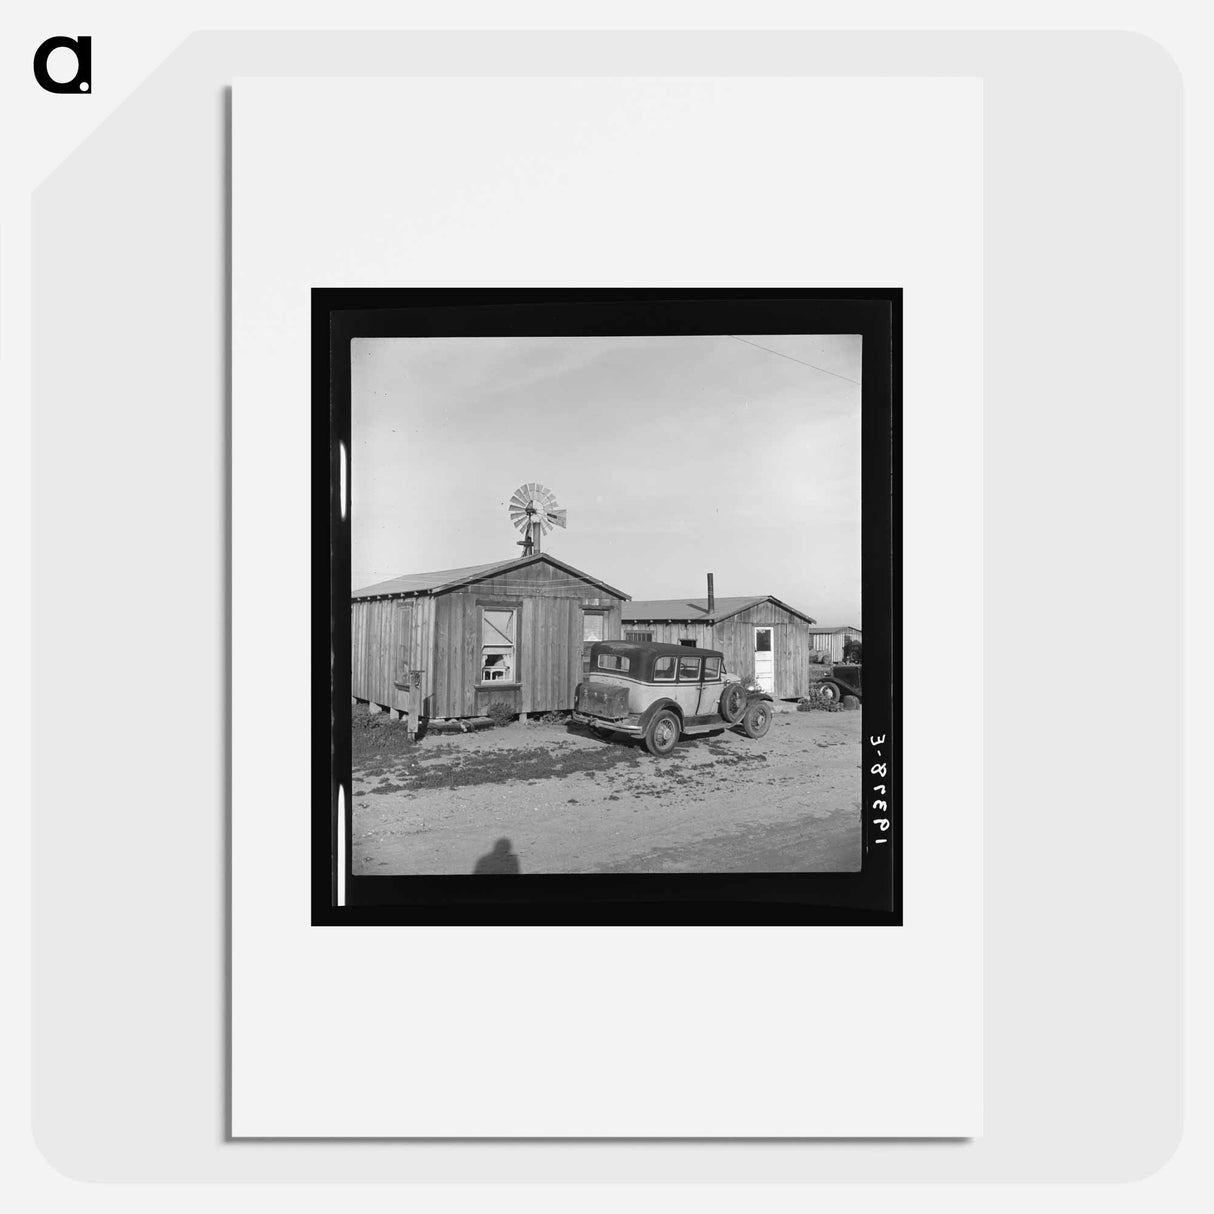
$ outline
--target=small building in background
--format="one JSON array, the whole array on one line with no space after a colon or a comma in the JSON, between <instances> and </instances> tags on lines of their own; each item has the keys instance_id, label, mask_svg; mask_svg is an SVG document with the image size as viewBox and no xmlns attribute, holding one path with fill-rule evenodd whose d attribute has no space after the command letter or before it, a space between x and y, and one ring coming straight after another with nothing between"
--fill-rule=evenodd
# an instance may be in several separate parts
<instances>
[{"instance_id":1,"label":"small building in background","mask_svg":"<svg viewBox=\"0 0 1214 1214\"><path fill-rule=\"evenodd\" d=\"M815 653L819 655L819 661L831 664L845 662L844 647L849 640L862 641L862 633L860 628L848 625L839 626L819 626L810 629Z\"/></svg>"},{"instance_id":2,"label":"small building in background","mask_svg":"<svg viewBox=\"0 0 1214 1214\"><path fill-rule=\"evenodd\" d=\"M490 564L402 576L355 591L351 597L351 694L355 699L387 709L405 711L413 673L419 672L422 717L470 717L483 715L496 703L517 714L572 709L574 690L582 676L584 647L595 640L621 639L621 607L628 595L544 553Z\"/></svg>"},{"instance_id":3,"label":"small building in background","mask_svg":"<svg viewBox=\"0 0 1214 1214\"><path fill-rule=\"evenodd\" d=\"M779 699L806 696L819 673L811 678L815 619L771 595L715 596L712 578L709 574L707 597L696 599L642 600L624 602L621 613L623 640L675 642L722 651L728 672L741 678L753 676L763 688Z\"/></svg>"}]
</instances>

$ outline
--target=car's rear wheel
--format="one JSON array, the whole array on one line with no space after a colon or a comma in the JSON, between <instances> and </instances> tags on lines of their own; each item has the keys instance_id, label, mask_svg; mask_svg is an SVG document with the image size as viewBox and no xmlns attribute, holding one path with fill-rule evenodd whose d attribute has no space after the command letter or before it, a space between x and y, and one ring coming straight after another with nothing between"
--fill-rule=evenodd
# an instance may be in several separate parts
<instances>
[{"instance_id":1,"label":"car's rear wheel","mask_svg":"<svg viewBox=\"0 0 1214 1214\"><path fill-rule=\"evenodd\" d=\"M680 731L679 720L675 713L664 708L655 714L648 727L645 737L645 744L650 753L658 757L670 754L679 739Z\"/></svg>"},{"instance_id":2,"label":"car's rear wheel","mask_svg":"<svg viewBox=\"0 0 1214 1214\"><path fill-rule=\"evenodd\" d=\"M836 702L841 698L839 689L834 683L824 682L818 685L818 692L819 698L828 703L832 703Z\"/></svg>"},{"instance_id":3,"label":"car's rear wheel","mask_svg":"<svg viewBox=\"0 0 1214 1214\"><path fill-rule=\"evenodd\" d=\"M770 705L764 701L754 701L746 710L742 722L743 728L748 737L755 739L763 737L768 731L771 723L772 711Z\"/></svg>"},{"instance_id":4,"label":"car's rear wheel","mask_svg":"<svg viewBox=\"0 0 1214 1214\"><path fill-rule=\"evenodd\" d=\"M730 724L735 724L741 720L746 708L747 700L747 694L745 688L739 683L731 683L723 690L719 703L719 711L722 718Z\"/></svg>"}]
</instances>

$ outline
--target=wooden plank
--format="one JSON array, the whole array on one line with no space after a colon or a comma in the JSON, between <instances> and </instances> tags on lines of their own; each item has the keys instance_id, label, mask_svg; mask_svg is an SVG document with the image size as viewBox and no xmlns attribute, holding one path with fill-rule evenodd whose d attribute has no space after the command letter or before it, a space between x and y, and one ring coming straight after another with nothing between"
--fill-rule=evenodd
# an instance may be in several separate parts
<instances>
[{"instance_id":1,"label":"wooden plank","mask_svg":"<svg viewBox=\"0 0 1214 1214\"><path fill-rule=\"evenodd\" d=\"M548 648L545 687L545 710L549 711L564 707L567 694L565 686L568 680L567 670L572 639L575 634L580 638L580 604L571 599L566 599L555 604L553 642Z\"/></svg>"},{"instance_id":2,"label":"wooden plank","mask_svg":"<svg viewBox=\"0 0 1214 1214\"><path fill-rule=\"evenodd\" d=\"M382 704L389 707L392 702L392 693L393 689L388 670L389 653L391 637L391 612L388 608L388 601L379 602L378 665L378 681Z\"/></svg>"},{"instance_id":3,"label":"wooden plank","mask_svg":"<svg viewBox=\"0 0 1214 1214\"><path fill-rule=\"evenodd\" d=\"M475 685L479 680L482 642L481 637L481 613L473 598L467 594L460 594L452 604L451 644L457 649L450 667L449 700L455 715L470 716L476 713Z\"/></svg>"},{"instance_id":4,"label":"wooden plank","mask_svg":"<svg viewBox=\"0 0 1214 1214\"><path fill-rule=\"evenodd\" d=\"M409 600L394 602L392 613L393 624L392 635L391 674L394 706L403 711L411 707L410 690L398 685L409 670L413 669L411 658L411 647L413 627L414 604Z\"/></svg>"},{"instance_id":5,"label":"wooden plank","mask_svg":"<svg viewBox=\"0 0 1214 1214\"><path fill-rule=\"evenodd\" d=\"M576 604L571 604L571 616L568 643L564 666L560 673L561 684L559 688L562 711L573 708L573 697L576 686L582 677L582 657L584 629L582 613ZM602 616L602 631L605 639L611 636L609 613Z\"/></svg>"},{"instance_id":6,"label":"wooden plank","mask_svg":"<svg viewBox=\"0 0 1214 1214\"><path fill-rule=\"evenodd\" d=\"M554 710L565 710L572 707L572 693L580 673L580 655L583 633L583 617L580 602L571 599L565 601L565 625L563 633L563 643L552 669L551 694Z\"/></svg>"},{"instance_id":7,"label":"wooden plank","mask_svg":"<svg viewBox=\"0 0 1214 1214\"><path fill-rule=\"evenodd\" d=\"M464 592L453 592L435 601L435 648L434 661L436 681L436 716L468 716L467 689L467 654L469 643Z\"/></svg>"},{"instance_id":8,"label":"wooden plank","mask_svg":"<svg viewBox=\"0 0 1214 1214\"><path fill-rule=\"evenodd\" d=\"M415 625L415 638L419 666L425 671L423 683L424 692L423 711L425 715L439 715L434 708L436 669L436 645L435 626L437 603L435 599L427 597L421 600L422 610L420 618Z\"/></svg>"},{"instance_id":9,"label":"wooden plank","mask_svg":"<svg viewBox=\"0 0 1214 1214\"><path fill-rule=\"evenodd\" d=\"M382 704L382 690L379 679L379 659L381 616L379 601L372 603L369 615L370 633L369 666L369 684L372 701L378 704Z\"/></svg>"},{"instance_id":10,"label":"wooden plank","mask_svg":"<svg viewBox=\"0 0 1214 1214\"><path fill-rule=\"evenodd\" d=\"M558 612L558 602L542 597L532 597L526 604L530 609L525 612L527 624L525 635L526 653L524 682L528 689L527 696L530 711L543 709L545 705L549 662Z\"/></svg>"},{"instance_id":11,"label":"wooden plank","mask_svg":"<svg viewBox=\"0 0 1214 1214\"><path fill-rule=\"evenodd\" d=\"M518 711L524 714L534 711L534 703L539 675L540 652L536 642L537 630L542 624L542 618L546 605L543 599L525 599L520 607L515 621L516 663L516 677L521 683L521 692L518 698Z\"/></svg>"},{"instance_id":12,"label":"wooden plank","mask_svg":"<svg viewBox=\"0 0 1214 1214\"><path fill-rule=\"evenodd\" d=\"M608 636L613 639L622 639L622 610L620 601L610 601L611 607L608 616Z\"/></svg>"},{"instance_id":13,"label":"wooden plank","mask_svg":"<svg viewBox=\"0 0 1214 1214\"><path fill-rule=\"evenodd\" d=\"M458 661L459 645L453 641L452 630L454 613L458 607L459 595L443 595L433 603L433 630L435 643L433 679L435 706L435 714L441 716L449 715L448 707L451 702L451 682L454 664Z\"/></svg>"},{"instance_id":14,"label":"wooden plank","mask_svg":"<svg viewBox=\"0 0 1214 1214\"><path fill-rule=\"evenodd\" d=\"M369 701L377 703L378 690L375 675L378 619L378 604L372 601L368 606L366 621L366 650L367 672L366 677Z\"/></svg>"},{"instance_id":15,"label":"wooden plank","mask_svg":"<svg viewBox=\"0 0 1214 1214\"><path fill-rule=\"evenodd\" d=\"M460 691L463 715L475 715L477 701L475 688L480 679L482 664L483 627L481 610L472 596L466 596L461 603L462 634L464 638L462 651Z\"/></svg>"}]
</instances>

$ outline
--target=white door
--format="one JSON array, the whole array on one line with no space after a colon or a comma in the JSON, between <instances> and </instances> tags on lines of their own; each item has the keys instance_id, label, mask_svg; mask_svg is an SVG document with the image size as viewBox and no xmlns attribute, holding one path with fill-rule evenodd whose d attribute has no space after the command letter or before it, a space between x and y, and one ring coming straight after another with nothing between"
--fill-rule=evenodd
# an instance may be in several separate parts
<instances>
[{"instance_id":1,"label":"white door","mask_svg":"<svg viewBox=\"0 0 1214 1214\"><path fill-rule=\"evenodd\" d=\"M754 632L754 670L756 682L765 691L774 695L774 672L773 629L769 627L755 627Z\"/></svg>"}]
</instances>

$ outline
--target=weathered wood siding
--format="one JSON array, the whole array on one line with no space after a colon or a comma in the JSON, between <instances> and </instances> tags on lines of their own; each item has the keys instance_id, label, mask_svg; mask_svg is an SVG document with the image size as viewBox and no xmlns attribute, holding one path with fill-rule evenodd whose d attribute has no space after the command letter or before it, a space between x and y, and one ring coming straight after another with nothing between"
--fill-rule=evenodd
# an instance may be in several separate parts
<instances>
[{"instance_id":1,"label":"weathered wood siding","mask_svg":"<svg viewBox=\"0 0 1214 1214\"><path fill-rule=\"evenodd\" d=\"M862 640L862 634L856 629L848 627L832 633L821 633L813 635L812 639L815 651L829 654L829 658L832 663L842 663L844 659L843 654L843 648L847 640L852 639Z\"/></svg>"},{"instance_id":2,"label":"weathered wood siding","mask_svg":"<svg viewBox=\"0 0 1214 1214\"><path fill-rule=\"evenodd\" d=\"M435 598L435 677L432 712L437 716L470 716L482 711L489 698L498 698L524 713L571 709L575 685L581 679L584 609L604 611L604 638L619 639L621 600L608 596L598 587L542 563L493 577ZM515 635L517 695L491 685L478 689L481 666L481 608L486 603L517 604L518 616Z\"/></svg>"},{"instance_id":3,"label":"weathered wood siding","mask_svg":"<svg viewBox=\"0 0 1214 1214\"><path fill-rule=\"evenodd\" d=\"M717 648L712 639L714 631L704 623L647 623L627 622L623 624L624 637L631 633L651 633L650 641L676 644L685 639L693 639L698 647Z\"/></svg>"},{"instance_id":4,"label":"weathered wood siding","mask_svg":"<svg viewBox=\"0 0 1214 1214\"><path fill-rule=\"evenodd\" d=\"M809 669L812 640L808 623L773 603L761 603L717 624L715 630L716 643L713 647L723 651L727 668L747 676L754 673L754 627L761 626L772 628L774 679L774 695L778 698L792 698L807 694L810 684Z\"/></svg>"},{"instance_id":5,"label":"weathered wood siding","mask_svg":"<svg viewBox=\"0 0 1214 1214\"><path fill-rule=\"evenodd\" d=\"M774 695L778 698L793 698L807 694L810 686L810 656L814 648L814 638L804 620L767 601L711 626L700 622L672 623L629 621L623 625L624 633L652 632L652 641L674 643L691 638L697 645L722 651L728 672L743 677L754 675L754 628L758 626L771 627L773 632Z\"/></svg>"},{"instance_id":6,"label":"weathered wood siding","mask_svg":"<svg viewBox=\"0 0 1214 1214\"><path fill-rule=\"evenodd\" d=\"M432 657L434 601L427 597L421 597L358 601L351 604L351 695L384 707L403 709L407 707L406 692L395 685L402 668L425 671L424 694L427 698L432 694L433 662Z\"/></svg>"},{"instance_id":7,"label":"weathered wood siding","mask_svg":"<svg viewBox=\"0 0 1214 1214\"><path fill-rule=\"evenodd\" d=\"M444 593L352 602L351 695L382 706L403 709L407 706L406 693L395 685L402 660L412 670L424 670L424 715L438 717L472 716L485 709L490 693L523 713L571 709L575 686L582 676L583 614L587 609L604 612L603 639L621 638L620 599L606 595L601 588L546 564L538 563ZM518 604L516 651L517 692L507 696L494 684L477 690L481 667L481 601Z\"/></svg>"}]
</instances>

